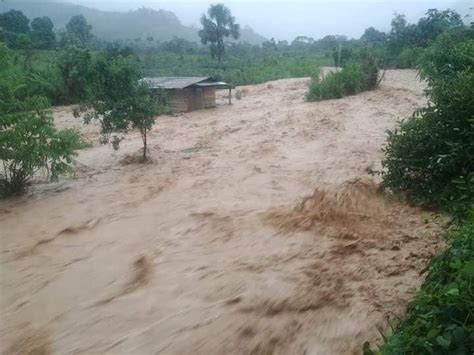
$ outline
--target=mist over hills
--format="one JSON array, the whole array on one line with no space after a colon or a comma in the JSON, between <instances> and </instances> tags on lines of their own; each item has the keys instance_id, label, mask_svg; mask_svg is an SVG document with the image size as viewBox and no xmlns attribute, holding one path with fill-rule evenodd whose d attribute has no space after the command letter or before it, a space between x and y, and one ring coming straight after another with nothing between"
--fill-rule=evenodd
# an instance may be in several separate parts
<instances>
[{"instance_id":1,"label":"mist over hills","mask_svg":"<svg viewBox=\"0 0 474 355\"><path fill-rule=\"evenodd\" d=\"M195 42L199 41L198 28L183 25L177 16L171 11L142 8L133 11L121 12L104 11L80 5L57 1L28 1L6 0L0 3L0 13L13 9L20 10L30 19L37 17L46 16L50 17L54 24L56 29L63 28L72 16L82 14L93 27L93 34L101 39L109 41L143 39L151 37L156 40L163 41L172 39L176 37ZM239 41L258 44L266 40L263 36L259 35L248 26L242 26Z\"/></svg>"}]
</instances>

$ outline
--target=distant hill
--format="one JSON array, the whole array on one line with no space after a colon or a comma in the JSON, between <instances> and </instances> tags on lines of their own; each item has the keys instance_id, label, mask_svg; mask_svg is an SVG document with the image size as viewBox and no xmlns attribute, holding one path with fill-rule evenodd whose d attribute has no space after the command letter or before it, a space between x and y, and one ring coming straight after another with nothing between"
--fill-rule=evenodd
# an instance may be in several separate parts
<instances>
[{"instance_id":1,"label":"distant hill","mask_svg":"<svg viewBox=\"0 0 474 355\"><path fill-rule=\"evenodd\" d=\"M13 9L22 10L29 19L42 16L49 16L57 28L63 28L72 16L82 14L93 27L93 32L98 38L110 41L117 40L122 40L152 37L156 40L164 41L177 37L192 41L199 41L197 28L184 26L174 13L169 11L143 8L134 11L122 12L115 12L103 11L75 4L51 1L4 0L0 5L0 13ZM267 40L247 26L242 26L240 41L258 44Z\"/></svg>"}]
</instances>

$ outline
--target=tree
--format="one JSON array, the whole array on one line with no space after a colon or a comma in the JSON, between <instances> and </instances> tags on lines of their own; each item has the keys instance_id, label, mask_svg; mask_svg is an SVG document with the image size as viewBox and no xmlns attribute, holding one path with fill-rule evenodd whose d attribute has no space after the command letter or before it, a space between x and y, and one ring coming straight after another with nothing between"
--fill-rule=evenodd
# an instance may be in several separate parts
<instances>
[{"instance_id":1,"label":"tree","mask_svg":"<svg viewBox=\"0 0 474 355\"><path fill-rule=\"evenodd\" d=\"M210 50L212 58L217 58L220 63L225 53L225 46L224 39L230 36L235 39L238 39L240 35L240 29L239 25L235 23L235 19L231 14L231 10L222 4L217 4L215 5L211 5L208 10L208 17L204 13L201 18L201 23L203 27L199 32L202 44L206 45L206 44L210 43Z\"/></svg>"},{"instance_id":2,"label":"tree","mask_svg":"<svg viewBox=\"0 0 474 355\"><path fill-rule=\"evenodd\" d=\"M71 37L78 40L83 44L87 44L91 40L93 36L91 30L92 32L92 26L89 25L83 15L77 15L72 17L66 26L66 36Z\"/></svg>"},{"instance_id":3,"label":"tree","mask_svg":"<svg viewBox=\"0 0 474 355\"><path fill-rule=\"evenodd\" d=\"M131 56L115 55L114 53L102 52L96 59L92 66L90 89L88 98L84 101L76 115L77 116L83 115L85 124L97 119L101 125L101 130L104 136L104 142L108 142L109 133L120 131L126 131L130 129L136 129L140 132L143 143L143 151L142 160L147 161L147 135L154 123L156 116L167 111L166 101L162 92L153 95L147 84L140 80L137 63Z\"/></svg>"},{"instance_id":4,"label":"tree","mask_svg":"<svg viewBox=\"0 0 474 355\"><path fill-rule=\"evenodd\" d=\"M343 66L354 56L352 51L350 47L344 46L344 47L340 44L332 50L332 55L335 67L341 67Z\"/></svg>"},{"instance_id":5,"label":"tree","mask_svg":"<svg viewBox=\"0 0 474 355\"><path fill-rule=\"evenodd\" d=\"M427 16L420 19L417 24L418 34L418 45L422 47L426 47L438 37L442 33L450 29L458 27L463 27L464 25L460 15L456 12L451 10L439 11L436 9L429 9L426 14Z\"/></svg>"},{"instance_id":6,"label":"tree","mask_svg":"<svg viewBox=\"0 0 474 355\"><path fill-rule=\"evenodd\" d=\"M360 39L365 42L374 45L378 45L386 43L387 37L386 33L377 30L373 27L368 27L363 34Z\"/></svg>"},{"instance_id":7,"label":"tree","mask_svg":"<svg viewBox=\"0 0 474 355\"><path fill-rule=\"evenodd\" d=\"M24 15L22 11L15 10L11 10L5 13L0 14L0 29L11 32L18 33L27 33L30 31L29 24L30 20Z\"/></svg>"},{"instance_id":8,"label":"tree","mask_svg":"<svg viewBox=\"0 0 474 355\"><path fill-rule=\"evenodd\" d=\"M69 43L60 53L57 59L57 65L61 74L63 85L63 95L66 102L72 103L76 103L85 98L89 73L90 70L91 58L90 50L86 47L79 43Z\"/></svg>"},{"instance_id":9,"label":"tree","mask_svg":"<svg viewBox=\"0 0 474 355\"><path fill-rule=\"evenodd\" d=\"M55 34L53 30L54 26L50 18L48 17L41 17L39 18L35 18L31 23L32 30L31 37L32 35L32 40L36 48L43 49L49 49L53 48L56 40Z\"/></svg>"},{"instance_id":10,"label":"tree","mask_svg":"<svg viewBox=\"0 0 474 355\"><path fill-rule=\"evenodd\" d=\"M406 42L407 21L405 15L396 13L394 17L391 22L391 30L389 36L388 43L391 50L395 53L399 53L402 49Z\"/></svg>"},{"instance_id":11,"label":"tree","mask_svg":"<svg viewBox=\"0 0 474 355\"><path fill-rule=\"evenodd\" d=\"M47 99L39 96L30 96L27 91L21 89L28 84L28 78L20 77L7 64L0 68L0 159L2 166L0 173L0 196L4 196L21 193L30 179L41 169L47 169L50 179L57 179L59 175L68 171L76 150L80 145L80 138L78 134L71 130L58 131L55 127ZM1 55L5 60L5 50L0 48Z\"/></svg>"}]
</instances>

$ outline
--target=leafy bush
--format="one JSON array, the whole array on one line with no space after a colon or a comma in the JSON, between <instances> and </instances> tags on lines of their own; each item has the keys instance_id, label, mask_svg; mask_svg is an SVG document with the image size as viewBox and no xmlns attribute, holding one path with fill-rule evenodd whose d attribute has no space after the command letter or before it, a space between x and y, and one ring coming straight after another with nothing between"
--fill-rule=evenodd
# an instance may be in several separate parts
<instances>
[{"instance_id":1,"label":"leafy bush","mask_svg":"<svg viewBox=\"0 0 474 355\"><path fill-rule=\"evenodd\" d=\"M384 355L407 354L472 354L474 349L474 214L462 230L450 235L451 247L432 260L427 279L415 299L409 304L406 317L396 328L394 333L386 339L386 343L380 347L379 353ZM366 346L365 354L374 354Z\"/></svg>"},{"instance_id":2,"label":"leafy bush","mask_svg":"<svg viewBox=\"0 0 474 355\"><path fill-rule=\"evenodd\" d=\"M310 101L316 101L328 99L334 99L356 94L365 91L374 89L378 83L378 69L375 61L369 59L362 63L354 62L349 62L339 71L330 73L324 77L318 74L312 78L307 98Z\"/></svg>"},{"instance_id":3,"label":"leafy bush","mask_svg":"<svg viewBox=\"0 0 474 355\"><path fill-rule=\"evenodd\" d=\"M474 350L474 146L474 44L471 30L442 34L428 50L422 64L422 76L428 80L429 106L415 113L413 117L401 123L395 131L389 133L383 176L384 185L394 191L406 191L415 201L438 205L454 212L464 226L461 230L449 236L450 244L449 248L433 260L426 280L417 296L409 305L405 319L395 328L393 334L384 338L384 343L377 353L389 355L396 354L472 354ZM364 354L373 354L368 344L364 345Z\"/></svg>"},{"instance_id":4,"label":"leafy bush","mask_svg":"<svg viewBox=\"0 0 474 355\"><path fill-rule=\"evenodd\" d=\"M402 50L398 57L398 62L397 67L403 69L408 69L417 68L420 63L420 61L422 57L424 51L423 48L415 47L407 47Z\"/></svg>"},{"instance_id":5,"label":"leafy bush","mask_svg":"<svg viewBox=\"0 0 474 355\"><path fill-rule=\"evenodd\" d=\"M0 69L0 160L2 164L2 171L0 171L0 196L5 196L22 192L30 178L40 169L45 168L52 179L56 179L61 174L67 171L75 151L80 145L80 137L72 130L56 131L50 110L48 101L45 97L29 95L27 88L28 79L19 75L9 66L8 53L0 43L0 55L4 60L4 64Z\"/></svg>"},{"instance_id":6,"label":"leafy bush","mask_svg":"<svg viewBox=\"0 0 474 355\"><path fill-rule=\"evenodd\" d=\"M423 65L422 74L427 80L429 85L428 93L430 100L429 106L416 112L411 118L404 121L394 130L389 133L388 142L385 150L386 156L382 163L385 169L382 174L384 186L395 192L406 191L415 201L430 204L445 204L450 201L464 200L467 207L472 206L474 199L471 180L474 169L474 84L474 39L456 43L451 35L445 33L427 52Z\"/></svg>"},{"instance_id":7,"label":"leafy bush","mask_svg":"<svg viewBox=\"0 0 474 355\"><path fill-rule=\"evenodd\" d=\"M6 110L2 107L0 123L0 159L3 164L3 170L0 174L0 196L5 196L22 192L30 178L41 168L46 168L52 180L59 178L60 174L67 172L75 151L80 145L79 136L72 130L56 131L50 111L46 111L47 101L42 97L33 97L21 102L20 106L14 105L14 109ZM2 106L6 103L1 101Z\"/></svg>"}]
</instances>

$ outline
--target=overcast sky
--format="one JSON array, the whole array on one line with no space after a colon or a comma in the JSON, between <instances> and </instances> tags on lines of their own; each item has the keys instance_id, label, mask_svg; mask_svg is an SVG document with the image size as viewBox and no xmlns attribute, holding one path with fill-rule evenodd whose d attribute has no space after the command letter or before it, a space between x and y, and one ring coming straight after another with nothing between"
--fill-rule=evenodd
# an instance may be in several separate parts
<instances>
[{"instance_id":1,"label":"overcast sky","mask_svg":"<svg viewBox=\"0 0 474 355\"><path fill-rule=\"evenodd\" d=\"M414 22L425 13L428 8L436 8L440 9L454 8L464 14L471 13L474 1L464 0L364 0L316 0L312 1L296 0L285 1L271 0L251 0L215 1L191 0L184 1L158 0L69 0L68 1L106 10L125 11L145 6L157 9L166 9L174 12L184 24L199 26L199 16L213 3L223 2L230 8L238 23L251 26L255 31L269 38L292 40L299 35L306 35L316 39L328 34L339 34L357 38L362 34L365 28L373 26L381 30L389 30L391 18L395 12L404 13L410 22Z\"/></svg>"}]
</instances>

